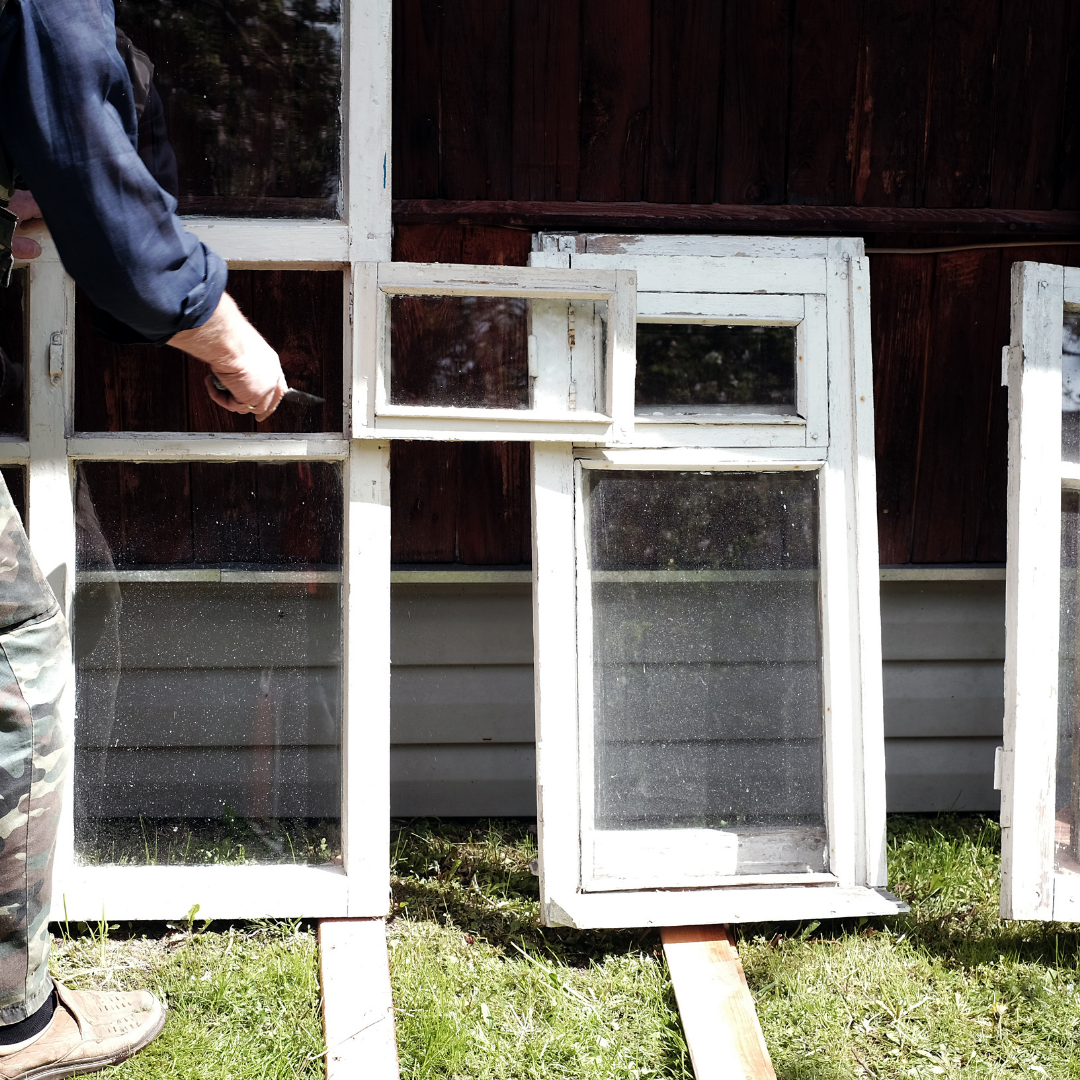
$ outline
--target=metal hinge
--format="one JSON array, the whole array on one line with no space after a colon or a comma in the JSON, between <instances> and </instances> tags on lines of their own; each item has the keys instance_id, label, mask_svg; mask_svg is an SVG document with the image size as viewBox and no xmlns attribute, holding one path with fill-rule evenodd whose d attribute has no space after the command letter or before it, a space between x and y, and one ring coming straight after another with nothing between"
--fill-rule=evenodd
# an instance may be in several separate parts
<instances>
[{"instance_id":1,"label":"metal hinge","mask_svg":"<svg viewBox=\"0 0 1080 1080\"><path fill-rule=\"evenodd\" d=\"M64 368L64 357L63 334L60 330L51 333L49 348L49 374L51 382L55 385L61 381Z\"/></svg>"},{"instance_id":2,"label":"metal hinge","mask_svg":"<svg viewBox=\"0 0 1080 1080\"><path fill-rule=\"evenodd\" d=\"M576 315L574 306L571 304L568 308L568 344L569 348L573 349L576 343L575 336L575 317Z\"/></svg>"},{"instance_id":3,"label":"metal hinge","mask_svg":"<svg viewBox=\"0 0 1080 1080\"><path fill-rule=\"evenodd\" d=\"M534 236L534 250L547 253L557 253L572 254L576 253L577 234L561 234L539 233Z\"/></svg>"},{"instance_id":4,"label":"metal hinge","mask_svg":"<svg viewBox=\"0 0 1080 1080\"><path fill-rule=\"evenodd\" d=\"M1004 760L1005 753L1004 747L1000 746L995 749L993 789L1000 792L1002 786L1002 778L1005 761Z\"/></svg>"}]
</instances>

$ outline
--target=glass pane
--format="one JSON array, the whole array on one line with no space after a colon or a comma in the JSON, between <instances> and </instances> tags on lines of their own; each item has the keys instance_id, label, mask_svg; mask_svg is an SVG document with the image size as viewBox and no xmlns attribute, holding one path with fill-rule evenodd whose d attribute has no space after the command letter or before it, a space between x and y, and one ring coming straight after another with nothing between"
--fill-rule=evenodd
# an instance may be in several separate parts
<instances>
[{"instance_id":1,"label":"glass pane","mask_svg":"<svg viewBox=\"0 0 1080 1080\"><path fill-rule=\"evenodd\" d=\"M1062 345L1062 459L1071 462L1080 462L1080 315L1065 314L1064 319Z\"/></svg>"},{"instance_id":2,"label":"glass pane","mask_svg":"<svg viewBox=\"0 0 1080 1080\"><path fill-rule=\"evenodd\" d=\"M731 406L751 407L758 411L794 414L796 401L796 339L795 326L731 326L649 322L637 325L636 412L643 416L674 417L720 411Z\"/></svg>"},{"instance_id":3,"label":"glass pane","mask_svg":"<svg viewBox=\"0 0 1080 1080\"><path fill-rule=\"evenodd\" d=\"M7 290L0 288L0 435L26 436L26 408L27 388L25 376L27 333L26 306L28 275L25 269L15 270Z\"/></svg>"},{"instance_id":4,"label":"glass pane","mask_svg":"<svg viewBox=\"0 0 1080 1080\"><path fill-rule=\"evenodd\" d=\"M1080 831L1072 827L1080 818L1080 741L1080 641L1077 634L1080 611L1080 492L1063 490L1061 498L1061 566L1059 644L1058 729L1056 772L1056 864L1058 869L1080 873Z\"/></svg>"},{"instance_id":5,"label":"glass pane","mask_svg":"<svg viewBox=\"0 0 1080 1080\"><path fill-rule=\"evenodd\" d=\"M11 465L0 466L0 471L13 503L22 518L24 529L28 527L26 471L25 466Z\"/></svg>"},{"instance_id":6,"label":"glass pane","mask_svg":"<svg viewBox=\"0 0 1080 1080\"><path fill-rule=\"evenodd\" d=\"M228 290L248 318L278 352L289 386L324 399L323 405L285 400L270 418L258 425L252 417L223 410L209 399L204 383L207 366L175 349L141 344L117 344L100 332L115 336L116 322L108 327L81 290L76 299L75 425L77 431L342 432L343 385L343 278L339 271L234 270L229 273Z\"/></svg>"},{"instance_id":7,"label":"glass pane","mask_svg":"<svg viewBox=\"0 0 1080 1080\"><path fill-rule=\"evenodd\" d=\"M233 216L333 217L338 215L340 180L341 21L339 0L306 0L294 4L263 0L232 0L210 4L192 0L126 0L117 7L117 26L153 64L153 84L140 117L139 152L161 184L179 198L181 212Z\"/></svg>"},{"instance_id":8,"label":"glass pane","mask_svg":"<svg viewBox=\"0 0 1080 1080\"><path fill-rule=\"evenodd\" d=\"M149 863L218 862L324 862L339 858L341 690L340 576L342 543L341 473L333 463L301 462L285 464L155 464L81 463L76 474L77 577L73 625L77 675L75 797L77 854L86 862Z\"/></svg>"},{"instance_id":9,"label":"glass pane","mask_svg":"<svg viewBox=\"0 0 1080 1080\"><path fill-rule=\"evenodd\" d=\"M463 408L533 409L543 412L604 411L604 358L606 347L607 303L503 297L441 296L397 296L390 296L390 404Z\"/></svg>"},{"instance_id":10,"label":"glass pane","mask_svg":"<svg viewBox=\"0 0 1080 1080\"><path fill-rule=\"evenodd\" d=\"M794 869L822 871L825 856L821 647L816 476L798 473L706 473L585 470L585 488L592 600L595 749L595 824L598 829L710 828L744 832L783 828L809 856Z\"/></svg>"}]
</instances>

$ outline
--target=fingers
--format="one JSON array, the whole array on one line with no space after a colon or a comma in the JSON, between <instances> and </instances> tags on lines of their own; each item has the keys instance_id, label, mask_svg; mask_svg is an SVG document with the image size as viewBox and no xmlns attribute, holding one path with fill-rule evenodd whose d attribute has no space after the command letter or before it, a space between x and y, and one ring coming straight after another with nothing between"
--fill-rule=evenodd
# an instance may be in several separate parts
<instances>
[{"instance_id":1,"label":"fingers","mask_svg":"<svg viewBox=\"0 0 1080 1080\"><path fill-rule=\"evenodd\" d=\"M276 410L288 388L285 378L282 374L275 385L267 391L256 395L255 400L244 402L240 400L230 392L220 390L214 383L215 376L208 374L204 379L204 384L211 399L221 407L229 411L244 415L253 415L257 422L265 420ZM220 378L228 385L228 375Z\"/></svg>"},{"instance_id":2,"label":"fingers","mask_svg":"<svg viewBox=\"0 0 1080 1080\"><path fill-rule=\"evenodd\" d=\"M17 260L30 260L39 257L42 252L41 246L34 240L28 237L20 236L16 236L12 239L11 246L12 256Z\"/></svg>"},{"instance_id":3,"label":"fingers","mask_svg":"<svg viewBox=\"0 0 1080 1080\"><path fill-rule=\"evenodd\" d=\"M19 189L15 191L8 205L8 210L22 220L42 217L41 212L31 192Z\"/></svg>"}]
</instances>

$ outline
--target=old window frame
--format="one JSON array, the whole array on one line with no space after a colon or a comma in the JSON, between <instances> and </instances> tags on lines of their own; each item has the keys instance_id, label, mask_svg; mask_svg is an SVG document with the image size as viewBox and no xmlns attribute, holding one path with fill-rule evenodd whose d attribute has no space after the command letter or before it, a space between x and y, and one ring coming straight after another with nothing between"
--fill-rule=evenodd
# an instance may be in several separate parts
<instances>
[{"instance_id":1,"label":"old window frame","mask_svg":"<svg viewBox=\"0 0 1080 1080\"><path fill-rule=\"evenodd\" d=\"M541 901L546 922L583 927L746 921L892 913L899 907L885 892L884 763L868 268L861 241L782 241L710 237L600 237L540 239L533 262L598 269L612 261L638 270L639 297L650 290L649 258L663 257L690 270L698 294L707 280L720 295L739 291L728 282L752 283L790 297L794 280L825 300L828 437L809 445L784 446L767 424L728 425L753 432L760 445L727 444L704 424L685 425L700 439L697 446L650 447L636 424L634 447L591 449L565 444L533 445L534 598ZM691 470L769 471L798 468L818 471L820 489L826 810L830 872L793 886L784 875L693 887L674 881L664 888L627 879L625 888L588 892L583 850L588 838L582 803L588 757L582 745L591 727L581 712L591 708L582 671L589 652L581 620L582 596L588 580L582 557L580 470L591 467ZM577 245L615 248L614 256L576 257ZM682 267L665 269L663 290Z\"/></svg>"},{"instance_id":2,"label":"old window frame","mask_svg":"<svg viewBox=\"0 0 1080 1080\"><path fill-rule=\"evenodd\" d=\"M342 579L342 866L88 866L76 864L72 797L67 796L56 853L53 914L76 919L181 917L197 903L202 916L217 918L280 916L382 916L388 908L389 878L386 850L389 810L389 624L390 568L389 449L386 441L356 438L351 415L353 376L367 342L352 310L356 290L363 288L367 266L390 258L391 0L375 0L369 4L342 4L342 218L338 220L185 217L185 225L236 269L330 269L342 272L345 382L343 431L325 434L74 433L73 392L78 363L74 348L75 288L47 234L42 233L43 255L28 264L28 439L0 438L0 462L28 468L29 537L36 556L70 620L75 586L74 468L78 461L334 461L342 467L344 536ZM62 709L69 745L74 741L74 660Z\"/></svg>"},{"instance_id":3,"label":"old window frame","mask_svg":"<svg viewBox=\"0 0 1080 1080\"><path fill-rule=\"evenodd\" d=\"M996 770L1001 791L1002 862L1000 911L1003 918L1072 921L1080 919L1080 875L1055 870L1055 803L1058 715L1059 635L1061 575L1061 494L1067 490L1080 490L1080 465L1061 460L1062 344L1064 314L1080 314L1080 268L1020 261L1012 266L1010 345L1004 349L1002 379L1009 396L1008 537L1006 573L1006 643L1004 739Z\"/></svg>"},{"instance_id":4,"label":"old window frame","mask_svg":"<svg viewBox=\"0 0 1080 1080\"><path fill-rule=\"evenodd\" d=\"M635 275L629 270L551 272L543 268L404 263L382 263L370 270L377 283L365 293L366 317L374 330L373 346L363 353L366 362L358 376L354 410L358 430L361 425L376 435L424 439L488 439L542 441L574 439L605 443L628 441L633 424ZM393 296L479 296L604 301L608 304L608 329L605 362L605 412L560 410L398 405L389 403L390 353L389 300ZM570 355L566 356L566 382L570 381Z\"/></svg>"}]
</instances>

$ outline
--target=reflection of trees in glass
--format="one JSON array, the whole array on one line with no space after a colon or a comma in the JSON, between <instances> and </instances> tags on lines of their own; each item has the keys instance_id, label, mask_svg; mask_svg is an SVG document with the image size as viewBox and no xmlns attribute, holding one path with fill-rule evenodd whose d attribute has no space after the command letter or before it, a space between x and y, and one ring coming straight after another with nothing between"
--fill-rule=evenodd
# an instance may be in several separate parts
<instances>
[{"instance_id":1,"label":"reflection of trees in glass","mask_svg":"<svg viewBox=\"0 0 1080 1080\"><path fill-rule=\"evenodd\" d=\"M179 161L181 196L216 199L205 208L227 213L304 213L335 212L339 187L340 0L171 0L117 0L116 22L155 63L157 85L164 103L170 137ZM292 207L255 204L252 199L311 199L311 205Z\"/></svg>"},{"instance_id":2,"label":"reflection of trees in glass","mask_svg":"<svg viewBox=\"0 0 1080 1080\"><path fill-rule=\"evenodd\" d=\"M529 404L527 337L527 300L513 297L468 297L393 296L391 300L391 376L390 399L392 403L436 406L526 408Z\"/></svg>"},{"instance_id":3,"label":"reflection of trees in glass","mask_svg":"<svg viewBox=\"0 0 1080 1080\"><path fill-rule=\"evenodd\" d=\"M795 404L795 328L788 326L731 326L653 323L638 323L637 332L636 405L772 405Z\"/></svg>"},{"instance_id":4,"label":"reflection of trees in glass","mask_svg":"<svg viewBox=\"0 0 1080 1080\"><path fill-rule=\"evenodd\" d=\"M626 472L591 470L586 471L590 563L592 570L754 570L813 569L817 567L817 499L816 476L799 473L732 473Z\"/></svg>"}]
</instances>

